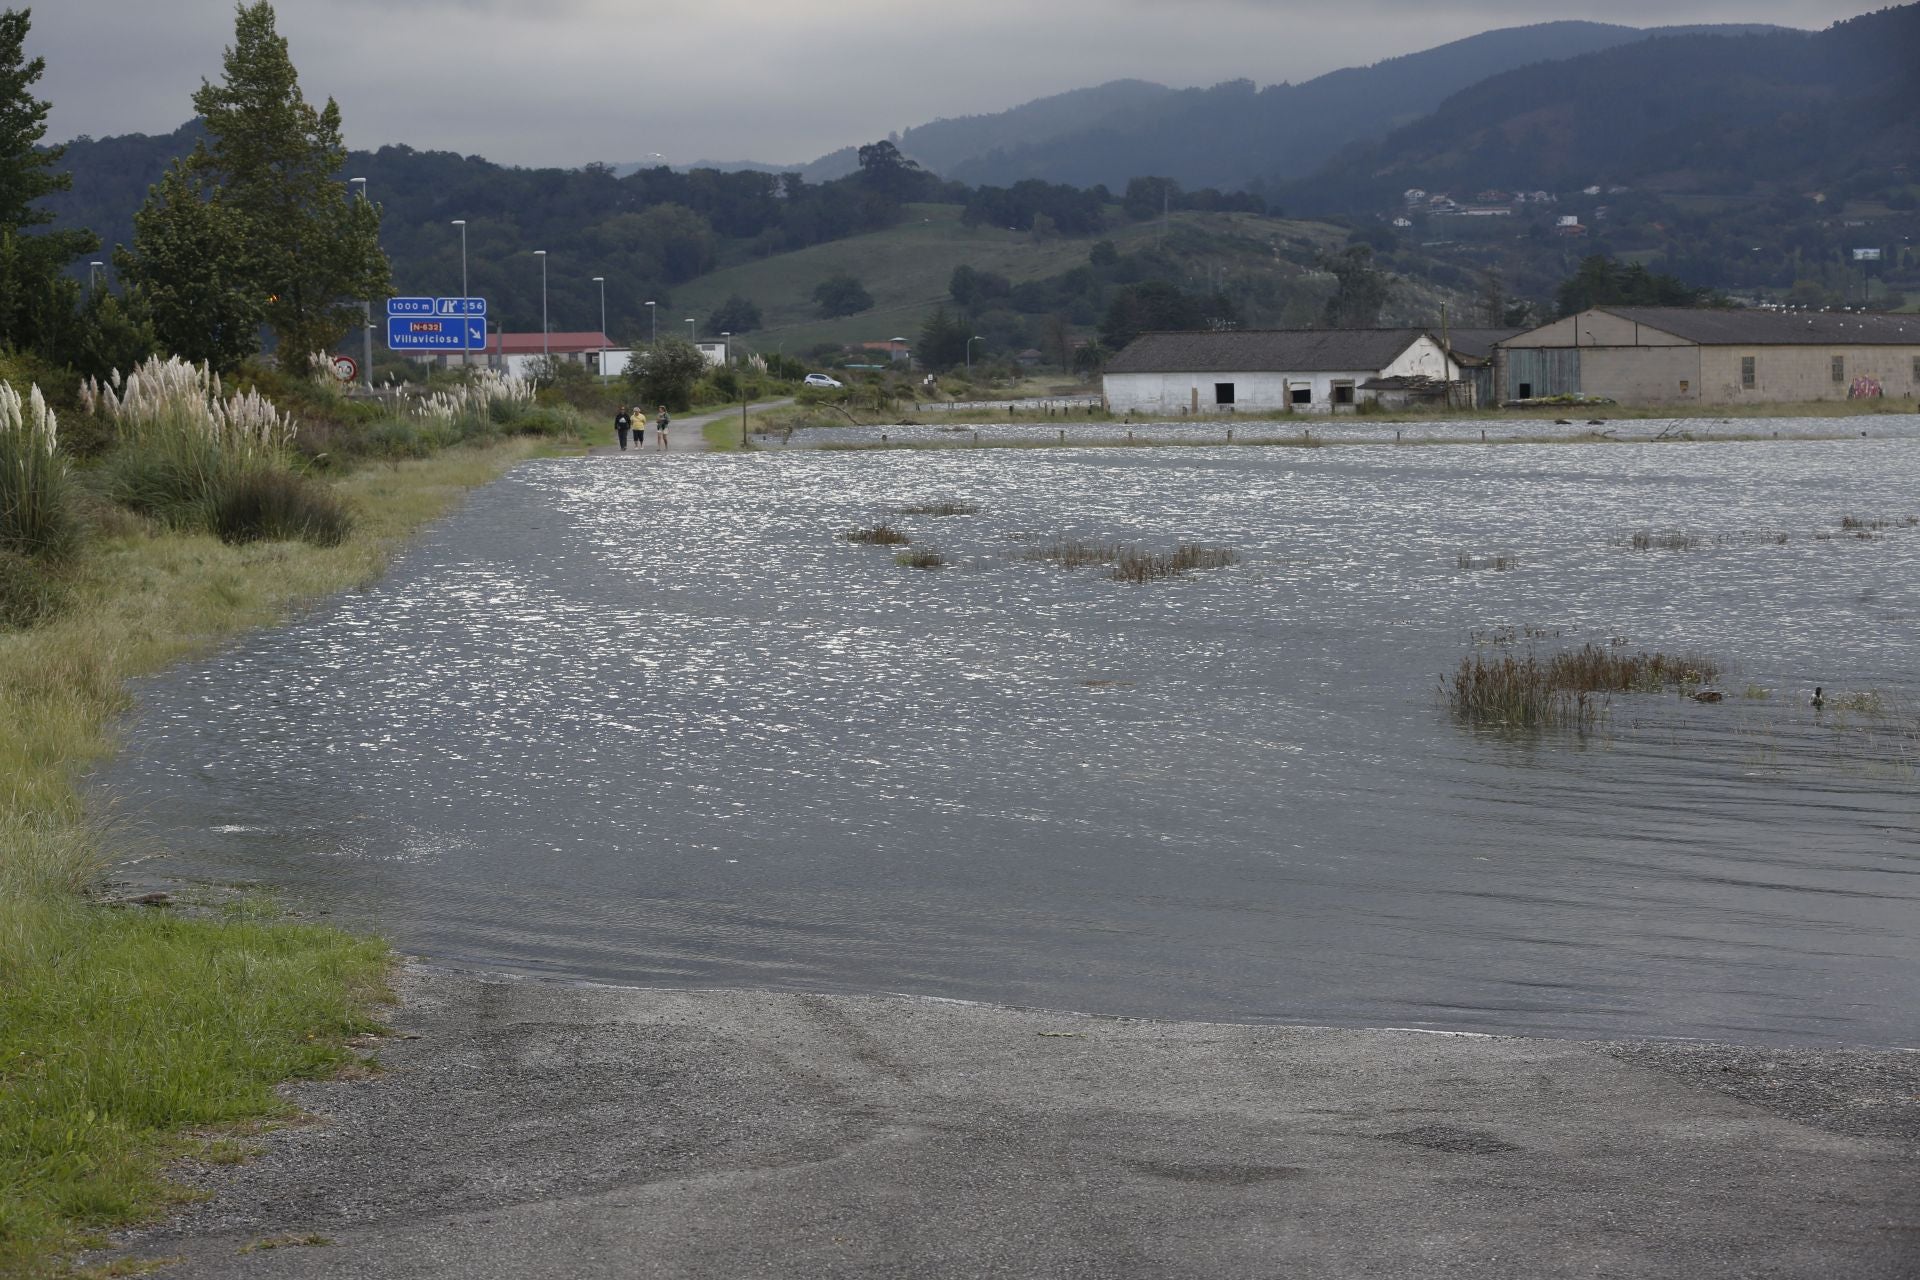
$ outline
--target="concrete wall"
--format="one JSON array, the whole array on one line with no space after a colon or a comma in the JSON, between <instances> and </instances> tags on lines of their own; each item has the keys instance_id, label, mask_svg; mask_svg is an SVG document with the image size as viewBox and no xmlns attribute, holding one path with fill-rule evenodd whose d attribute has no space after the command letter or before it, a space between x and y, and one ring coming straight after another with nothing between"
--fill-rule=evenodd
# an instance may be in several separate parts
<instances>
[{"instance_id":1,"label":"concrete wall","mask_svg":"<svg viewBox=\"0 0 1920 1280\"><path fill-rule=\"evenodd\" d=\"M1335 412L1334 391L1336 384L1352 385L1356 402L1363 397L1357 386L1375 376L1424 375L1437 379L1459 377L1458 368L1446 357L1436 340L1423 336L1384 369L1283 372L1259 371L1190 373L1108 373L1102 382L1110 411L1178 418L1196 411L1201 415L1287 411L1323 414ZM1217 384L1232 383L1235 397L1231 406L1217 400ZM1290 395L1305 388L1311 396L1306 404L1294 404Z\"/></svg>"},{"instance_id":2,"label":"concrete wall","mask_svg":"<svg viewBox=\"0 0 1920 1280\"><path fill-rule=\"evenodd\" d=\"M1583 346L1580 355L1581 390L1585 395L1606 397L1623 404L1692 403L1703 399L1702 347L1664 345L1648 347Z\"/></svg>"},{"instance_id":3,"label":"concrete wall","mask_svg":"<svg viewBox=\"0 0 1920 1280\"><path fill-rule=\"evenodd\" d=\"M1701 377L1707 403L1722 404L1846 400L1856 378L1867 375L1879 382L1886 398L1911 399L1920 396L1920 382L1915 379L1915 361L1920 359L1920 346L1832 346L1803 346L1717 347L1704 349ZM1742 356L1755 360L1755 387L1744 388L1741 379ZM1843 380L1836 382L1832 376L1832 359L1837 356L1843 359Z\"/></svg>"}]
</instances>

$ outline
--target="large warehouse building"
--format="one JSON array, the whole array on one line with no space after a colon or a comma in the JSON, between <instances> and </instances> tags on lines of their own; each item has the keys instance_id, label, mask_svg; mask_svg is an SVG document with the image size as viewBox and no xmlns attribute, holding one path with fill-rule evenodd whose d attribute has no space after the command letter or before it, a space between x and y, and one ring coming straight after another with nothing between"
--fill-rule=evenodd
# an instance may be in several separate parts
<instances>
[{"instance_id":1,"label":"large warehouse building","mask_svg":"<svg viewBox=\"0 0 1920 1280\"><path fill-rule=\"evenodd\" d=\"M1603 397L1625 404L1696 403L1729 405L1847 399L1868 396L1910 398L1920 394L1920 315L1619 307L1593 308L1501 341L1495 351L1495 393L1501 402L1571 395Z\"/></svg>"},{"instance_id":2,"label":"large warehouse building","mask_svg":"<svg viewBox=\"0 0 1920 1280\"><path fill-rule=\"evenodd\" d=\"M1429 329L1384 329L1255 330L1145 333L1128 345L1107 365L1103 393L1112 412L1168 416L1286 411L1305 413L1351 412L1372 393L1364 384L1377 380L1424 380L1442 387L1460 377L1460 368Z\"/></svg>"}]
</instances>

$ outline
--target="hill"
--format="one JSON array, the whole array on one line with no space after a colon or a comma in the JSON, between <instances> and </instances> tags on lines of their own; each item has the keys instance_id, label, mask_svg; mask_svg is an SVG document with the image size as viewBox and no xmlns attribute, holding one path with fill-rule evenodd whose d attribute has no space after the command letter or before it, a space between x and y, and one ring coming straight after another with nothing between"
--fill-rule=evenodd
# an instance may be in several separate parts
<instances>
[{"instance_id":1,"label":"hill","mask_svg":"<svg viewBox=\"0 0 1920 1280\"><path fill-rule=\"evenodd\" d=\"M954 271L961 266L1003 277L1017 288L1007 307L1035 306L1032 316L1060 309L1078 331L1089 332L1098 317L1044 293L1032 302L1019 286L1039 284L1085 268L1094 246L1104 240L1123 256L1158 247L1150 273L1189 288L1229 291L1252 305L1271 307L1274 320L1296 293L1305 301L1301 315L1317 310L1327 288L1311 269L1317 255L1345 243L1342 228L1241 214L1178 213L1167 222L1127 222L1116 212L1112 229L1089 235L1044 238L995 226L966 226L956 205L909 205L907 218L895 227L723 268L679 287L673 319L704 316L730 295L749 297L763 309L763 327L746 336L746 344L761 351L801 352L820 344L887 340L899 334L913 338L937 305L955 306L947 293ZM856 276L874 299L873 308L841 319L821 319L810 297L814 285L838 273ZM1034 323L1004 319L993 337L1002 353L1039 342ZM1406 293L1403 304L1429 313L1429 300Z\"/></svg>"},{"instance_id":2,"label":"hill","mask_svg":"<svg viewBox=\"0 0 1920 1280\"><path fill-rule=\"evenodd\" d=\"M1772 31L1735 37L1673 35L1491 77L1448 98L1429 115L1374 144L1357 146L1285 193L1306 208L1349 211L1378 208L1409 187L1450 191L1555 189L1599 183L1691 192L1809 191L1850 180L1863 170L1884 173L1920 154L1920 81L1911 62L1920 42L1920 5L1863 15L1818 33Z\"/></svg>"},{"instance_id":3,"label":"hill","mask_svg":"<svg viewBox=\"0 0 1920 1280\"><path fill-rule=\"evenodd\" d=\"M1529 65L1644 41L1653 33L1627 26L1579 21L1562 21L1486 32L1364 67L1337 70L1298 84L1278 84L1258 89L1249 80L1163 94L1128 103L1081 129L1012 146L987 140L971 159L935 170L968 184L1004 184L1030 177L1090 186L1101 182L1116 189L1133 175L1169 176L1187 186L1235 189L1274 182L1310 173L1346 144L1379 136L1434 109L1449 96L1492 75ZM908 134L901 146L915 155Z\"/></svg>"}]
</instances>

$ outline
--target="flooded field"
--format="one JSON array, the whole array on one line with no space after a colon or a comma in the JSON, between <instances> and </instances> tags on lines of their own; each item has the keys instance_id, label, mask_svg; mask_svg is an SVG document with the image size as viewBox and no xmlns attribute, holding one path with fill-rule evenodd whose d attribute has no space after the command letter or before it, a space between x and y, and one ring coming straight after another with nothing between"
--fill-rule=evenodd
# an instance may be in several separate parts
<instances>
[{"instance_id":1,"label":"flooded field","mask_svg":"<svg viewBox=\"0 0 1920 1280\"><path fill-rule=\"evenodd\" d=\"M1920 525L1920 422L1794 424L1852 440L1479 447L1075 449L578 459L527 464L421 540L381 583L143 686L124 753L98 781L145 879L261 883L441 962L632 983L905 992L1122 1014L1560 1034L1701 1036L1764 1043L1920 1045ZM1439 680L1472 652L1549 652L1585 644L1710 654L1726 665L1715 704L1669 692L1616 695L1592 730L1520 734L1456 723ZM1034 553L1072 543L1169 553L1182 542L1233 553L1174 577L1116 581L1109 564ZM863 546L844 535L885 524L908 542ZM908 568L895 557L932 551L942 567ZM971 514L907 513L946 502Z\"/></svg>"}]
</instances>

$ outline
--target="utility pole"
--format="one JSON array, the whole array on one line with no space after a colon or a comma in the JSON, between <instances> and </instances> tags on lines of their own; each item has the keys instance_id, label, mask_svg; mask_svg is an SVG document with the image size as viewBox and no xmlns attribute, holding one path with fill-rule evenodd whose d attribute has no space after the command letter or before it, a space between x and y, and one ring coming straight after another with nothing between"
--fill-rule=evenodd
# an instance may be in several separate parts
<instances>
[{"instance_id":1,"label":"utility pole","mask_svg":"<svg viewBox=\"0 0 1920 1280\"><path fill-rule=\"evenodd\" d=\"M373 323L371 317L371 299L363 299L363 365L362 372L364 384L370 394L373 389L371 376L372 370ZM349 185L358 186L360 198L370 204L366 177L349 179Z\"/></svg>"}]
</instances>

